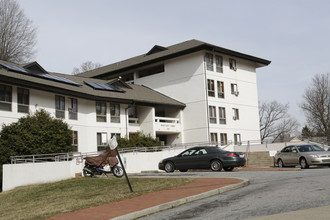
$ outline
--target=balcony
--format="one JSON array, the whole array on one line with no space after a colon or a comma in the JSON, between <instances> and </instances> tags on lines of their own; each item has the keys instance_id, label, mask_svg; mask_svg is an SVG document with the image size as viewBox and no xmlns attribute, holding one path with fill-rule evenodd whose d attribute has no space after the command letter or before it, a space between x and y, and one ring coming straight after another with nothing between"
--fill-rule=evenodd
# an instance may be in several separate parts
<instances>
[{"instance_id":1,"label":"balcony","mask_svg":"<svg viewBox=\"0 0 330 220\"><path fill-rule=\"evenodd\" d=\"M155 128L156 132L160 134L161 133L165 134L176 133L180 133L181 131L181 124L178 118L162 117L155 117Z\"/></svg>"}]
</instances>

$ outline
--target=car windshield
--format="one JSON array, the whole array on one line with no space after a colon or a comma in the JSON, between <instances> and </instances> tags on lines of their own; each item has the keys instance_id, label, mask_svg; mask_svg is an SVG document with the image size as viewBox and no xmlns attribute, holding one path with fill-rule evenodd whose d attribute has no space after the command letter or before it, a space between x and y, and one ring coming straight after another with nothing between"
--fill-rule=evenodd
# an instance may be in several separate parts
<instances>
[{"instance_id":1,"label":"car windshield","mask_svg":"<svg viewBox=\"0 0 330 220\"><path fill-rule=\"evenodd\" d=\"M316 145L303 145L301 146L297 146L298 150L301 152L305 152L320 151L324 151L324 149Z\"/></svg>"}]
</instances>

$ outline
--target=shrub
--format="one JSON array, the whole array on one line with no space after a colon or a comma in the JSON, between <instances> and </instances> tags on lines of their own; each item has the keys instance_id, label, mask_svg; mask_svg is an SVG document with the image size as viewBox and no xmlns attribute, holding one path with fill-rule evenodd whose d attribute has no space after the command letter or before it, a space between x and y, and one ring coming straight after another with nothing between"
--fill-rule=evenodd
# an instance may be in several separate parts
<instances>
[{"instance_id":1,"label":"shrub","mask_svg":"<svg viewBox=\"0 0 330 220\"><path fill-rule=\"evenodd\" d=\"M160 142L158 139L152 138L150 134L148 135L146 135L141 132L137 132L136 134L130 136L130 138L120 138L116 141L118 141L118 148L122 148L139 147L147 147L160 146Z\"/></svg>"}]
</instances>

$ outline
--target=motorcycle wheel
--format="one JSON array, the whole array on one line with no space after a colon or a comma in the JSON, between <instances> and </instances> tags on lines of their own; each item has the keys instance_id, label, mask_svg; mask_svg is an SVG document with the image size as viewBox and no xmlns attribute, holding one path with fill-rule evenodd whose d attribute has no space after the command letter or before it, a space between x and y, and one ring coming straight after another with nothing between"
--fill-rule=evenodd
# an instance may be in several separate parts
<instances>
[{"instance_id":1,"label":"motorcycle wheel","mask_svg":"<svg viewBox=\"0 0 330 220\"><path fill-rule=\"evenodd\" d=\"M122 177L124 173L122 168L121 167L116 165L117 166L112 167L111 170L112 172L115 177Z\"/></svg>"},{"instance_id":2,"label":"motorcycle wheel","mask_svg":"<svg viewBox=\"0 0 330 220\"><path fill-rule=\"evenodd\" d=\"M85 166L83 170L83 176L86 177L93 177L93 174L89 172L86 170L84 169L89 167Z\"/></svg>"}]
</instances>

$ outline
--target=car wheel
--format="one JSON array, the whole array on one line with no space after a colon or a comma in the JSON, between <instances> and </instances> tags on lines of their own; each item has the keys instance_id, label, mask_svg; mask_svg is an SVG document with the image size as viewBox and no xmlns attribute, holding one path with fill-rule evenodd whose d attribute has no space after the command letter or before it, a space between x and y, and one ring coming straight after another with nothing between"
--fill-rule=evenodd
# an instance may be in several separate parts
<instances>
[{"instance_id":1,"label":"car wheel","mask_svg":"<svg viewBox=\"0 0 330 220\"><path fill-rule=\"evenodd\" d=\"M280 158L278 161L278 166L279 168L283 168L284 166L284 164L282 160Z\"/></svg>"},{"instance_id":2,"label":"car wheel","mask_svg":"<svg viewBox=\"0 0 330 220\"><path fill-rule=\"evenodd\" d=\"M300 161L300 163L301 169L305 169L309 168L309 164L308 166L307 162L305 158L301 158Z\"/></svg>"},{"instance_id":3,"label":"car wheel","mask_svg":"<svg viewBox=\"0 0 330 220\"><path fill-rule=\"evenodd\" d=\"M231 171L235 168L233 167L227 167L223 168L225 171Z\"/></svg>"},{"instance_id":4,"label":"car wheel","mask_svg":"<svg viewBox=\"0 0 330 220\"><path fill-rule=\"evenodd\" d=\"M171 162L166 162L165 166L165 170L167 173L174 172L174 164Z\"/></svg>"},{"instance_id":5,"label":"car wheel","mask_svg":"<svg viewBox=\"0 0 330 220\"><path fill-rule=\"evenodd\" d=\"M222 169L222 165L221 161L217 160L213 160L212 162L211 160L211 164L210 167L211 165L211 170L214 171L221 171Z\"/></svg>"},{"instance_id":6,"label":"car wheel","mask_svg":"<svg viewBox=\"0 0 330 220\"><path fill-rule=\"evenodd\" d=\"M187 169L183 169L185 170L178 170L181 172L187 172Z\"/></svg>"}]
</instances>

